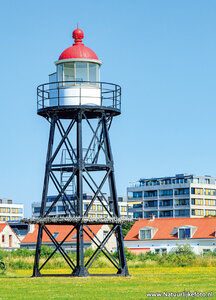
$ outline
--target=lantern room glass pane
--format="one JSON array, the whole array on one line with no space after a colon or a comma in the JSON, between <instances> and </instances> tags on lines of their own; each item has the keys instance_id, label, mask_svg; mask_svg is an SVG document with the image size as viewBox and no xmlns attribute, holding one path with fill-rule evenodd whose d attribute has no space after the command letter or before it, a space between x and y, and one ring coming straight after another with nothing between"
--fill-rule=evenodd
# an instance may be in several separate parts
<instances>
[{"instance_id":1,"label":"lantern room glass pane","mask_svg":"<svg viewBox=\"0 0 216 300\"><path fill-rule=\"evenodd\" d=\"M58 64L57 67L57 81L60 82L58 81L63 81L63 64Z\"/></svg>"},{"instance_id":2,"label":"lantern room glass pane","mask_svg":"<svg viewBox=\"0 0 216 300\"><path fill-rule=\"evenodd\" d=\"M76 81L88 81L87 67L87 63L78 63L77 61L76 66ZM86 82L85 84L87 84Z\"/></svg>"},{"instance_id":3,"label":"lantern room glass pane","mask_svg":"<svg viewBox=\"0 0 216 300\"><path fill-rule=\"evenodd\" d=\"M64 81L73 81L75 80L74 73L74 63L65 63L64 66Z\"/></svg>"},{"instance_id":4,"label":"lantern room glass pane","mask_svg":"<svg viewBox=\"0 0 216 300\"><path fill-rule=\"evenodd\" d=\"M89 80L90 82L94 82L98 81L98 65L93 63L89 63ZM90 83L91 85L93 84L97 84L95 83Z\"/></svg>"}]
</instances>

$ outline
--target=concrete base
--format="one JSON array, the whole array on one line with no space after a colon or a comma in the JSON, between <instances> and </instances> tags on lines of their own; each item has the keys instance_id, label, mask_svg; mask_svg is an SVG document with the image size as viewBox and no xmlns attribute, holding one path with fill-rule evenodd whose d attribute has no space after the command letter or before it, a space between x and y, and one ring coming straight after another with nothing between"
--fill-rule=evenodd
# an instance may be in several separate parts
<instances>
[{"instance_id":1,"label":"concrete base","mask_svg":"<svg viewBox=\"0 0 216 300\"><path fill-rule=\"evenodd\" d=\"M73 272L72 275L72 276L77 277L85 277L90 276L89 272L87 270L84 266L78 266L80 267L76 267Z\"/></svg>"}]
</instances>

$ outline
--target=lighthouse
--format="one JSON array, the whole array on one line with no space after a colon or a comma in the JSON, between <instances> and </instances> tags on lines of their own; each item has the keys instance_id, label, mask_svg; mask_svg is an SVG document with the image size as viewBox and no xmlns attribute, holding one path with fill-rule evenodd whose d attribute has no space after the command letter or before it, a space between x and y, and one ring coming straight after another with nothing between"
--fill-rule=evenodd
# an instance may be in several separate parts
<instances>
[{"instance_id":1,"label":"lighthouse","mask_svg":"<svg viewBox=\"0 0 216 300\"><path fill-rule=\"evenodd\" d=\"M121 87L116 84L100 81L100 71L102 64L95 52L83 44L84 34L82 30L78 28L73 31L74 44L62 52L55 64L55 71L49 75L49 82L37 87L37 113L48 121L50 127L41 206L39 218L26 220L27 223L37 224L38 228L36 249L33 276L42 276L41 270L57 250L61 253L71 269L71 275L81 277L91 275L89 269L101 251L116 269L117 274L123 276L129 276L123 243L122 226L123 220L120 215L118 203L114 169L114 163L110 140L109 131L114 117L121 114ZM40 253L44 233L48 236L55 246L55 250L44 263L40 266ZM71 226L71 232L60 243L50 231L48 225ZM76 241L76 261L73 261L64 248L64 244L70 234ZM86 261L84 255L84 234L95 243L96 248L91 257ZM102 211L106 211L108 217L92 218L89 213L96 200L101 202ZM94 235L91 226L104 225L108 225L109 231L100 239ZM105 247L111 236L116 238L116 249L118 253L118 259L114 258L111 252ZM59 200L66 214L60 217L54 217L50 213L54 211ZM93 198L87 206L83 204L83 191L88 188L93 194ZM49 194L55 191L56 195L51 205L47 206L49 199ZM61 151L67 152L67 159L60 161ZM69 187L73 181L74 194L70 196ZM62 172L67 175L66 180L62 181ZM107 191L110 196L108 200L104 195Z\"/></svg>"}]
</instances>

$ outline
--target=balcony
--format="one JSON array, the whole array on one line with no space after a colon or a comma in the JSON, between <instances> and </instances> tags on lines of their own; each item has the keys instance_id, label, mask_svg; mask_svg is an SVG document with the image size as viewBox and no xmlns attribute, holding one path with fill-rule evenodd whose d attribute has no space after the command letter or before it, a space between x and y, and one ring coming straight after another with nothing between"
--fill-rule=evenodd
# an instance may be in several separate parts
<instances>
[{"instance_id":1,"label":"balcony","mask_svg":"<svg viewBox=\"0 0 216 300\"><path fill-rule=\"evenodd\" d=\"M180 199L188 198L190 194L189 193L187 194L175 194L175 196L173 197Z\"/></svg>"},{"instance_id":2,"label":"balcony","mask_svg":"<svg viewBox=\"0 0 216 300\"><path fill-rule=\"evenodd\" d=\"M102 82L84 81L59 81L57 82L53 82L40 85L37 89L37 110L38 114L46 117L50 113L56 114L56 112L61 113L61 111L64 116L67 110L70 115L75 110L79 108L87 108L88 111L91 110L91 113L97 114L96 110L103 110L112 111L115 115L119 115L121 111L121 87L115 84Z\"/></svg>"},{"instance_id":3,"label":"balcony","mask_svg":"<svg viewBox=\"0 0 216 300\"><path fill-rule=\"evenodd\" d=\"M159 208L156 206L151 207L153 206L145 206L144 208L145 212L147 209L147 211L152 210L156 210Z\"/></svg>"},{"instance_id":4,"label":"balcony","mask_svg":"<svg viewBox=\"0 0 216 300\"><path fill-rule=\"evenodd\" d=\"M173 206L175 207L173 208L178 209L183 209L191 207L190 206L190 204L178 204Z\"/></svg>"},{"instance_id":5,"label":"balcony","mask_svg":"<svg viewBox=\"0 0 216 300\"><path fill-rule=\"evenodd\" d=\"M128 211L129 213L138 212L142 212L143 208L142 210L142 207L138 207L136 208L132 207L128 207Z\"/></svg>"},{"instance_id":6,"label":"balcony","mask_svg":"<svg viewBox=\"0 0 216 300\"><path fill-rule=\"evenodd\" d=\"M151 200L157 200L158 198L158 196L149 196L151 197L144 196L144 200L148 200L146 201Z\"/></svg>"},{"instance_id":7,"label":"balcony","mask_svg":"<svg viewBox=\"0 0 216 300\"><path fill-rule=\"evenodd\" d=\"M160 204L159 209L162 210L166 210L169 209L167 210L173 209L173 205L165 206L161 206Z\"/></svg>"}]
</instances>

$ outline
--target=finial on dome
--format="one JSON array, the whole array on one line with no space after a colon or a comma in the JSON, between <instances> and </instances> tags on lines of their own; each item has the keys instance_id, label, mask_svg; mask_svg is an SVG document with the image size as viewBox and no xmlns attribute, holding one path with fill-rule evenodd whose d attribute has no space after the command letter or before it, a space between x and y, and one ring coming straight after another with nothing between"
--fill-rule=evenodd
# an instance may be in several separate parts
<instances>
[{"instance_id":1,"label":"finial on dome","mask_svg":"<svg viewBox=\"0 0 216 300\"><path fill-rule=\"evenodd\" d=\"M82 39L84 38L84 34L82 30L78 28L78 22L77 24L77 30L76 28L73 32L73 37L75 41L74 45L76 45L81 44L82 46Z\"/></svg>"}]
</instances>

